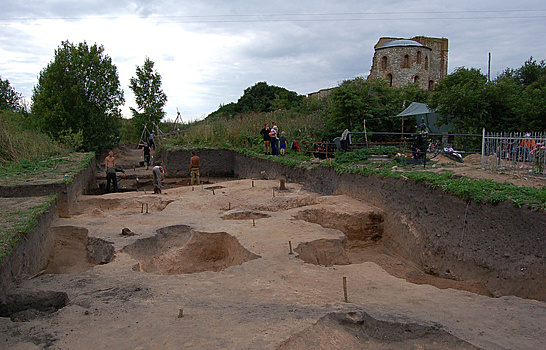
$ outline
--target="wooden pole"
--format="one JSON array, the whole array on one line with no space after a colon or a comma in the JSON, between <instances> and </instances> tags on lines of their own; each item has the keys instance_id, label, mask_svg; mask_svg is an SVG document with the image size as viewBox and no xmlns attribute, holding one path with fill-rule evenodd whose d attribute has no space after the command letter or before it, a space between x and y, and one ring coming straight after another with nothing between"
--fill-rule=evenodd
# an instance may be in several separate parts
<instances>
[{"instance_id":1,"label":"wooden pole","mask_svg":"<svg viewBox=\"0 0 546 350\"><path fill-rule=\"evenodd\" d=\"M368 141L366 127L366 120L365 118L363 124L364 128L365 138L366 145L368 148Z\"/></svg>"},{"instance_id":2,"label":"wooden pole","mask_svg":"<svg viewBox=\"0 0 546 350\"><path fill-rule=\"evenodd\" d=\"M289 240L289 254L292 255L293 255L292 244L291 240L290 242Z\"/></svg>"},{"instance_id":3,"label":"wooden pole","mask_svg":"<svg viewBox=\"0 0 546 350\"><path fill-rule=\"evenodd\" d=\"M347 285L347 281L346 277L343 277L343 284L344 296L344 300L347 304L349 302L348 299Z\"/></svg>"},{"instance_id":4,"label":"wooden pole","mask_svg":"<svg viewBox=\"0 0 546 350\"><path fill-rule=\"evenodd\" d=\"M255 226L255 219L251 219L253 220L253 226Z\"/></svg>"}]
</instances>

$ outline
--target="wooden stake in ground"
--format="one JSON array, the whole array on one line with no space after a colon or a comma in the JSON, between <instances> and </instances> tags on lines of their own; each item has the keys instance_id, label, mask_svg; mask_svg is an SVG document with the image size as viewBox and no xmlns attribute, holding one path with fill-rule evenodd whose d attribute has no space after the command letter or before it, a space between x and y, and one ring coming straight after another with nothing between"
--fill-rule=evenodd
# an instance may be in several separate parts
<instances>
[{"instance_id":1,"label":"wooden stake in ground","mask_svg":"<svg viewBox=\"0 0 546 350\"><path fill-rule=\"evenodd\" d=\"M290 242L289 240L289 254L292 255L293 255L292 244L291 240Z\"/></svg>"},{"instance_id":2,"label":"wooden stake in ground","mask_svg":"<svg viewBox=\"0 0 546 350\"><path fill-rule=\"evenodd\" d=\"M252 180L252 187L254 187L254 180Z\"/></svg>"},{"instance_id":3,"label":"wooden stake in ground","mask_svg":"<svg viewBox=\"0 0 546 350\"><path fill-rule=\"evenodd\" d=\"M344 300L347 304L349 302L348 299L347 285L347 281L346 277L343 277L343 284L344 296Z\"/></svg>"},{"instance_id":4,"label":"wooden stake in ground","mask_svg":"<svg viewBox=\"0 0 546 350\"><path fill-rule=\"evenodd\" d=\"M286 188L286 181L283 177L281 180L280 178L280 184L279 189L281 190L285 190Z\"/></svg>"},{"instance_id":5,"label":"wooden stake in ground","mask_svg":"<svg viewBox=\"0 0 546 350\"><path fill-rule=\"evenodd\" d=\"M252 219L253 225L254 227L255 225L255 219Z\"/></svg>"}]
</instances>

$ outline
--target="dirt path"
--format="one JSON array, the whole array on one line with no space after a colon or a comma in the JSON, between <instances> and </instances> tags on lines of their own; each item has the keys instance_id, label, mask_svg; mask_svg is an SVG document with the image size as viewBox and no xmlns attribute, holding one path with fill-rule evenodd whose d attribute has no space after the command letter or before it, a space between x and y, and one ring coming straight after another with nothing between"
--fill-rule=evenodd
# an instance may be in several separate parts
<instances>
[{"instance_id":1,"label":"dirt path","mask_svg":"<svg viewBox=\"0 0 546 350\"><path fill-rule=\"evenodd\" d=\"M345 236L340 230L311 222L301 213L309 209L350 207L362 213L381 209L345 196L322 196L304 191L298 184L289 183L287 191L277 191L278 181L237 180L206 186L169 188L161 196L136 192L81 197L76 212L71 218L56 220L58 243L57 257L65 269L23 281L16 290L20 294L41 291L67 292L68 304L54 313L15 315L28 322L13 322L8 318L0 318L0 347L12 349L104 349L108 348L163 349L303 349L360 348L383 349L409 348L438 349L539 349L545 347L546 305L542 302L512 297L493 298L465 291L415 284L393 276L377 264L384 258L393 266L412 268L379 250L370 255L349 251L349 260L339 260L340 265L306 263L302 260L304 253L317 261L334 256L343 259ZM80 255L85 249L95 258L94 265ZM344 301L343 276L347 282L348 303ZM289 254L289 243L297 254ZM304 250L311 242L312 250Z\"/></svg>"}]
</instances>

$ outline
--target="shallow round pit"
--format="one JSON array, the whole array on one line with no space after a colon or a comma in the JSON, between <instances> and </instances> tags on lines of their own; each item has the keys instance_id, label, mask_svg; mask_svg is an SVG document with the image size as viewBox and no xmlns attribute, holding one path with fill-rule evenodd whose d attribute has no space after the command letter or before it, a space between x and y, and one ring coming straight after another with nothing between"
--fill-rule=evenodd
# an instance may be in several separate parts
<instances>
[{"instance_id":1,"label":"shallow round pit","mask_svg":"<svg viewBox=\"0 0 546 350\"><path fill-rule=\"evenodd\" d=\"M222 215L221 216L222 219L227 220L238 220L257 219L266 218L270 217L270 215L259 211L243 209L235 209L227 212Z\"/></svg>"},{"instance_id":2,"label":"shallow round pit","mask_svg":"<svg viewBox=\"0 0 546 350\"><path fill-rule=\"evenodd\" d=\"M178 274L188 274L209 271L220 271L228 267L242 264L248 261L260 258L260 256L252 253L242 246L236 238L224 232L209 233L196 231L185 225L176 225L157 230L157 234L151 237L140 239L121 250L140 262L134 267L137 271L167 275Z\"/></svg>"},{"instance_id":3,"label":"shallow round pit","mask_svg":"<svg viewBox=\"0 0 546 350\"><path fill-rule=\"evenodd\" d=\"M374 318L364 312L333 313L323 316L318 322L299 333L295 334L278 346L278 350L329 349L338 349L342 343L342 349L375 349L379 350L410 349L454 349L461 350L479 349L471 344L447 332L437 325L426 325L395 320L391 321L385 321Z\"/></svg>"},{"instance_id":4,"label":"shallow round pit","mask_svg":"<svg viewBox=\"0 0 546 350\"><path fill-rule=\"evenodd\" d=\"M0 304L0 317L10 317L11 320L15 322L22 322L29 321L36 318L50 314L62 308L68 304L68 296L66 292L46 291L31 291L18 294L8 294L5 301Z\"/></svg>"},{"instance_id":5,"label":"shallow round pit","mask_svg":"<svg viewBox=\"0 0 546 350\"><path fill-rule=\"evenodd\" d=\"M321 239L302 243L294 249L300 259L307 263L324 266L343 265L347 265L351 263L345 249L345 241L338 239Z\"/></svg>"}]
</instances>

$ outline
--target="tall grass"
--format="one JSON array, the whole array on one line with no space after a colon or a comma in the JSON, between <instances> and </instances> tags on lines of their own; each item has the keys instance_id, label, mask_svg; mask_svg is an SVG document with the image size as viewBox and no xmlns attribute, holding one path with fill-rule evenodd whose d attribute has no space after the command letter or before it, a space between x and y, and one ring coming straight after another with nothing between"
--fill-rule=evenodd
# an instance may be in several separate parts
<instances>
[{"instance_id":1,"label":"tall grass","mask_svg":"<svg viewBox=\"0 0 546 350\"><path fill-rule=\"evenodd\" d=\"M0 163L15 161L19 161L25 159L41 159L49 157L68 154L69 150L51 139L49 136L28 125L25 116L20 113L15 113L8 111L2 111L0 114L0 124L1 122L0 134Z\"/></svg>"},{"instance_id":2,"label":"tall grass","mask_svg":"<svg viewBox=\"0 0 546 350\"><path fill-rule=\"evenodd\" d=\"M178 138L171 140L172 145L188 147L251 147L263 144L263 138L259 133L266 123L276 122L279 128L279 133L284 131L289 144L295 140L303 141L319 139L326 128L319 112L307 112L288 110L279 110L274 112L264 113L253 113L239 114L229 119L213 119L209 118L186 125L185 129Z\"/></svg>"}]
</instances>

